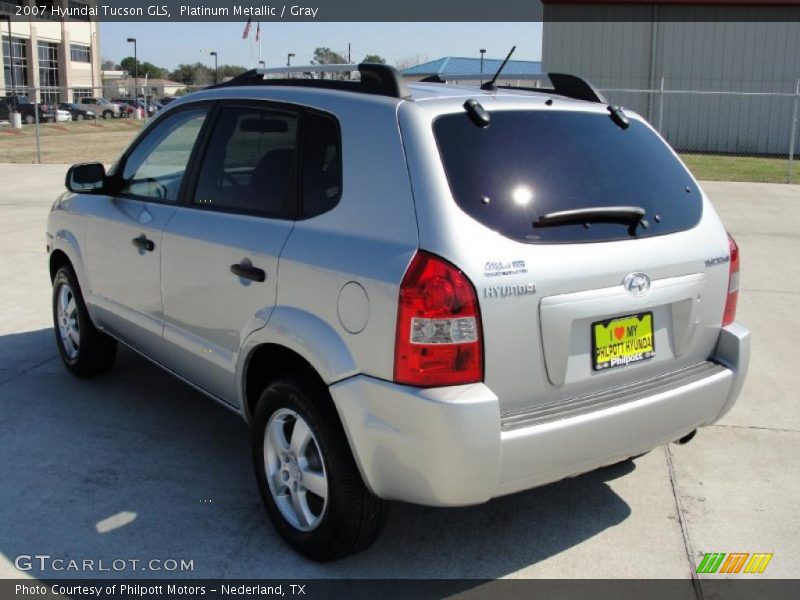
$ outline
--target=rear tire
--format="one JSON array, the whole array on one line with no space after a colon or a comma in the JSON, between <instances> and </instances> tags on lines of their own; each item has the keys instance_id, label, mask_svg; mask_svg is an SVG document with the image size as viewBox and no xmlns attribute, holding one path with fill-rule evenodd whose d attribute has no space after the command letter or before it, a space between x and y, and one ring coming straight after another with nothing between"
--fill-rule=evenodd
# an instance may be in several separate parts
<instances>
[{"instance_id":1,"label":"rear tire","mask_svg":"<svg viewBox=\"0 0 800 600\"><path fill-rule=\"evenodd\" d=\"M84 116L81 114L77 114L74 120L79 121L80 121L84 120Z\"/></svg>"},{"instance_id":2,"label":"rear tire","mask_svg":"<svg viewBox=\"0 0 800 600\"><path fill-rule=\"evenodd\" d=\"M29 125L34 124L35 122L35 117L32 115L26 115L24 118L24 122Z\"/></svg>"},{"instance_id":3,"label":"rear tire","mask_svg":"<svg viewBox=\"0 0 800 600\"><path fill-rule=\"evenodd\" d=\"M260 397L253 422L252 447L256 477L261 496L274 525L284 540L299 553L315 561L335 560L365 549L376 539L384 520L385 508L384 502L372 494L363 483L338 416L325 386L309 377L288 377L271 383Z\"/></svg>"},{"instance_id":4,"label":"rear tire","mask_svg":"<svg viewBox=\"0 0 800 600\"><path fill-rule=\"evenodd\" d=\"M114 363L117 345L116 340L96 329L92 323L87 310L75 275L71 268L64 266L57 273L53 282L53 315L56 344L63 362L73 374L83 377L93 376L108 371Z\"/></svg>"},{"instance_id":5,"label":"rear tire","mask_svg":"<svg viewBox=\"0 0 800 600\"><path fill-rule=\"evenodd\" d=\"M113 117L113 113L111 110L107 110L102 113L103 120L104 119L109 119Z\"/></svg>"}]
</instances>

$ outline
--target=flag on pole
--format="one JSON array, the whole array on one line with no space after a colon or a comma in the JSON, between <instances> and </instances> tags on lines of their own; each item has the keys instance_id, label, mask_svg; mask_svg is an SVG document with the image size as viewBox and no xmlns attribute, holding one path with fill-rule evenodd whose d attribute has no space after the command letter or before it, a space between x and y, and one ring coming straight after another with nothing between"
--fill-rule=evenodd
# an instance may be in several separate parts
<instances>
[{"instance_id":1,"label":"flag on pole","mask_svg":"<svg viewBox=\"0 0 800 600\"><path fill-rule=\"evenodd\" d=\"M255 36L255 40L256 42L260 42L261 32L260 26L260 22L261 21L257 22L257 27Z\"/></svg>"},{"instance_id":2,"label":"flag on pole","mask_svg":"<svg viewBox=\"0 0 800 600\"><path fill-rule=\"evenodd\" d=\"M243 32L242 39L246 39L248 38L251 27L251 25L252 17L248 17L248 19L245 27Z\"/></svg>"}]
</instances>

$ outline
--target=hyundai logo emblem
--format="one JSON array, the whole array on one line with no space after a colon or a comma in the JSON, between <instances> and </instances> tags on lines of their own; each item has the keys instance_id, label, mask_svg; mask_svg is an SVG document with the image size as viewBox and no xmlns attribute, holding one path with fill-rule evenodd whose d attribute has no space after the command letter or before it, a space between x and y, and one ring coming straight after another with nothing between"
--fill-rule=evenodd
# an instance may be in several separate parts
<instances>
[{"instance_id":1,"label":"hyundai logo emblem","mask_svg":"<svg viewBox=\"0 0 800 600\"><path fill-rule=\"evenodd\" d=\"M624 288L633 296L637 296L645 294L650 289L650 279L646 274L638 272L628 274L624 279L623 284Z\"/></svg>"}]
</instances>

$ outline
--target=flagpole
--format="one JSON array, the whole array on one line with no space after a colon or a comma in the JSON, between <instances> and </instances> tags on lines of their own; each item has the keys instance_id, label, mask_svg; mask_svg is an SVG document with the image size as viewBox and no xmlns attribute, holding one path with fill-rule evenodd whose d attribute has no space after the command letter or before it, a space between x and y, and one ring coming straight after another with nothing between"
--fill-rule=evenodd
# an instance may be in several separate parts
<instances>
[{"instance_id":1,"label":"flagpole","mask_svg":"<svg viewBox=\"0 0 800 600\"><path fill-rule=\"evenodd\" d=\"M262 59L262 39L261 41L262 36L260 34L260 22L258 22L258 29L259 33L258 40L258 67L261 67Z\"/></svg>"}]
</instances>

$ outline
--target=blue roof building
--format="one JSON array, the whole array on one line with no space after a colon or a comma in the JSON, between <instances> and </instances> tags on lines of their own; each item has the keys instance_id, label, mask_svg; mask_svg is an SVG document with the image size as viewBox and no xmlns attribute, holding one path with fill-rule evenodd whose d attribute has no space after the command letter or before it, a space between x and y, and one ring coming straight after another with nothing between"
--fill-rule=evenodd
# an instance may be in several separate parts
<instances>
[{"instance_id":1,"label":"blue roof building","mask_svg":"<svg viewBox=\"0 0 800 600\"><path fill-rule=\"evenodd\" d=\"M407 78L417 80L428 77L437 76L443 80L478 80L491 78L498 69L502 63L502 59L483 58L483 70L481 74L481 59L465 57L445 57L405 69L400 72ZM541 62L537 61L509 60L501 75L500 79L523 79L541 74Z\"/></svg>"}]
</instances>

